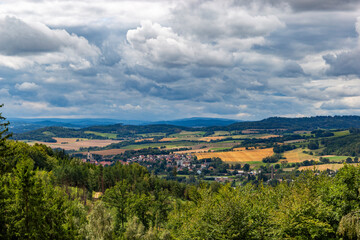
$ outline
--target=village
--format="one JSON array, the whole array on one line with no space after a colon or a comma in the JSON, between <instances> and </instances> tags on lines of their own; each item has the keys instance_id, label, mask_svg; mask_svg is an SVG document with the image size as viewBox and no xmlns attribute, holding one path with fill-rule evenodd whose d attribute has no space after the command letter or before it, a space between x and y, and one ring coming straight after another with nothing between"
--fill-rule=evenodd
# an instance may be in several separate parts
<instances>
[{"instance_id":1,"label":"village","mask_svg":"<svg viewBox=\"0 0 360 240\"><path fill-rule=\"evenodd\" d=\"M204 159L198 160L194 154L188 153L177 153L154 155L139 155L131 157L125 160L114 160L113 158L99 157L99 155L92 154L88 151L86 158L82 158L81 161L97 165L108 166L114 165L117 161L124 165L128 165L132 163L137 163L145 167L150 171L158 175L164 175L168 174L184 176L185 175L196 175L210 177L215 181L220 182L229 182L237 178L254 178L263 171L260 169L256 170L252 170L247 166L235 165L230 165L221 161L221 159Z\"/></svg>"}]
</instances>

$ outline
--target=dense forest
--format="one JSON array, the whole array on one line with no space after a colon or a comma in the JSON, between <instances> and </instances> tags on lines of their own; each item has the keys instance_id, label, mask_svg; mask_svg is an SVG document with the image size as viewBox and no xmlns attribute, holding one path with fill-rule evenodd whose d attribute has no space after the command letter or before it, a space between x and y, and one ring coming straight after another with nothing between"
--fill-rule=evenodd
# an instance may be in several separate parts
<instances>
[{"instance_id":1,"label":"dense forest","mask_svg":"<svg viewBox=\"0 0 360 240\"><path fill-rule=\"evenodd\" d=\"M304 172L291 180L270 184L260 181L256 184L246 184L235 188L227 184L197 182L189 184L163 179L150 173L147 169L137 164L123 165L119 163L106 167L83 163L76 158L72 158L63 151L55 151L43 145L30 146L25 143L8 140L7 125L0 113L0 225L0 239L228 239L360 239L360 167L346 165L334 176L327 173Z\"/></svg>"},{"instance_id":2,"label":"dense forest","mask_svg":"<svg viewBox=\"0 0 360 240\"><path fill-rule=\"evenodd\" d=\"M325 155L333 154L337 155L356 156L360 156L360 133L356 132L349 135L336 138L330 138L324 139L321 141L325 148L322 153Z\"/></svg>"}]
</instances>

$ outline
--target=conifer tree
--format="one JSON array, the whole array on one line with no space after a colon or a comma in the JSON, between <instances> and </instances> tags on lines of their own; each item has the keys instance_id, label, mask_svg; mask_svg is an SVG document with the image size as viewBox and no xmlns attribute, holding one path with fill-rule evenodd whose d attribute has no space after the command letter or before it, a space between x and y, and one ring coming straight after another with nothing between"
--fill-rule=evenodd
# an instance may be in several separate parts
<instances>
[{"instance_id":1,"label":"conifer tree","mask_svg":"<svg viewBox=\"0 0 360 240\"><path fill-rule=\"evenodd\" d=\"M0 111L0 153L3 149L5 144L5 140L9 137L10 137L10 134L8 134L8 125L11 123L7 122L9 121L5 122L6 118L2 116L2 114ZM0 108L4 106L1 103Z\"/></svg>"}]
</instances>

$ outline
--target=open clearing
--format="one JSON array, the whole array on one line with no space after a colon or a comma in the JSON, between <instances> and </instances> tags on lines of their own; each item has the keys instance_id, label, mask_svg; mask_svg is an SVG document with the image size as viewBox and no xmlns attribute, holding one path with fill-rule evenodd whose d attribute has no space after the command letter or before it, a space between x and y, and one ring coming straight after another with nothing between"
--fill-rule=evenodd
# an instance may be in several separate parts
<instances>
[{"instance_id":1,"label":"open clearing","mask_svg":"<svg viewBox=\"0 0 360 240\"><path fill-rule=\"evenodd\" d=\"M251 150L239 149L238 151L218 152L199 153L195 153L198 159L209 158L219 157L220 158L225 162L232 162L230 163L238 162L240 163L245 162L249 162L260 161L265 157L273 155L273 150L272 148L269 148L265 149L255 149Z\"/></svg>"},{"instance_id":2,"label":"open clearing","mask_svg":"<svg viewBox=\"0 0 360 240\"><path fill-rule=\"evenodd\" d=\"M319 160L319 157L317 156L311 155L304 153L303 154L304 149L300 148L296 149L293 150L289 151L288 151L284 153L285 160L289 163L304 162L302 161L309 160Z\"/></svg>"},{"instance_id":3,"label":"open clearing","mask_svg":"<svg viewBox=\"0 0 360 240\"><path fill-rule=\"evenodd\" d=\"M98 136L105 137L111 139L115 139L117 138L117 134L109 133L104 133L92 131L86 131L83 133L93 134Z\"/></svg>"},{"instance_id":4,"label":"open clearing","mask_svg":"<svg viewBox=\"0 0 360 240\"><path fill-rule=\"evenodd\" d=\"M80 148L97 147L104 147L113 143L117 143L122 141L116 140L96 140L92 139L92 140L77 138L53 138L58 142L54 143L44 142L35 141L30 143L31 144L37 143L46 145L52 148L60 148L66 150L79 150Z\"/></svg>"},{"instance_id":5,"label":"open clearing","mask_svg":"<svg viewBox=\"0 0 360 240\"><path fill-rule=\"evenodd\" d=\"M334 170L334 171L338 170L344 166L344 164L322 164L324 165L307 166L300 167L299 170L314 170L324 171L328 169L330 170ZM356 166L360 165L358 163L354 163L355 167Z\"/></svg>"}]
</instances>

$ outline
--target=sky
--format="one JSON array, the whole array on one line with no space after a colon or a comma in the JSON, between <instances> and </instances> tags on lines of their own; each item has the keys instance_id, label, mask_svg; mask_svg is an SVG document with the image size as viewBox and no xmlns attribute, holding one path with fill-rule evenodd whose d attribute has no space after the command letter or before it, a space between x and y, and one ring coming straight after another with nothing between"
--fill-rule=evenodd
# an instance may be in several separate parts
<instances>
[{"instance_id":1,"label":"sky","mask_svg":"<svg viewBox=\"0 0 360 240\"><path fill-rule=\"evenodd\" d=\"M6 104L0 109L5 117L41 118L46 117L75 118L107 118L131 120L165 120L194 117L210 117L246 120L257 120L273 116L297 117L321 115L360 115L360 0L176 0L121 1L109 0L0 0L0 103Z\"/></svg>"}]
</instances>

